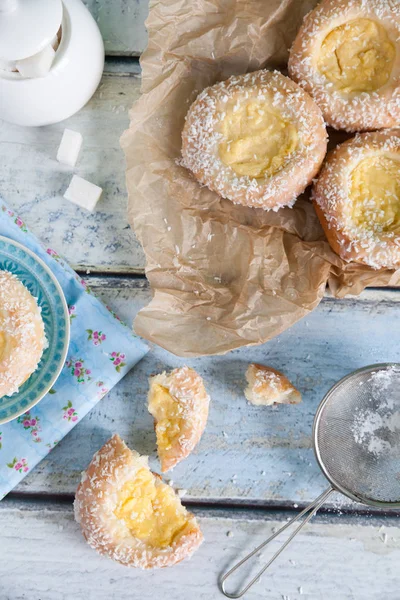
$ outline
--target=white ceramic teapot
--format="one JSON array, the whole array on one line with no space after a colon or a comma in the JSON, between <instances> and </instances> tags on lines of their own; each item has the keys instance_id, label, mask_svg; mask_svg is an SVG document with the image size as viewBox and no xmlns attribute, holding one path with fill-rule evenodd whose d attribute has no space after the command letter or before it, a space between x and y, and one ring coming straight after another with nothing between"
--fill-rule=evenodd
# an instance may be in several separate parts
<instances>
[{"instance_id":1,"label":"white ceramic teapot","mask_svg":"<svg viewBox=\"0 0 400 600\"><path fill-rule=\"evenodd\" d=\"M92 16L80 0L0 0L0 118L15 124L30 126L39 126L62 121L81 109L91 97L98 86L104 68L104 45L97 25Z\"/></svg>"}]
</instances>

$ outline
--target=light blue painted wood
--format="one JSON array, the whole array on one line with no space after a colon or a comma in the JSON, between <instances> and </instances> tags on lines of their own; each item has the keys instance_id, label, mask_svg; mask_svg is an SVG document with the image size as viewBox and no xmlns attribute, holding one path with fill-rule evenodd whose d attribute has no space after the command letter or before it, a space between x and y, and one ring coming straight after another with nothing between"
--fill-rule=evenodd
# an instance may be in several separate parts
<instances>
[{"instance_id":1,"label":"light blue painted wood","mask_svg":"<svg viewBox=\"0 0 400 600\"><path fill-rule=\"evenodd\" d=\"M196 451L168 475L178 487L188 489L187 498L194 501L214 501L288 505L308 502L321 492L327 485L315 462L311 441L311 426L316 409L325 392L339 379L354 369L376 362L400 361L400 347L397 342L400 331L400 294L395 291L370 291L363 293L360 299L336 300L326 298L316 310L289 330L262 346L236 350L223 357L208 357L184 361L155 346L146 357L61 443L17 489L24 492L73 493L79 478L79 473L89 462L93 454L114 432L118 432L130 446L141 453L150 454L152 467L159 471L152 419L146 409L147 378L152 374L186 363L194 367L203 376L211 397L210 415L206 431ZM297 406L257 407L248 404L243 396L244 374L249 362L260 362L282 370L303 393L303 402ZM144 281L91 278L93 289L128 322L149 299L149 292Z\"/></svg>"},{"instance_id":2,"label":"light blue painted wood","mask_svg":"<svg viewBox=\"0 0 400 600\"><path fill-rule=\"evenodd\" d=\"M38 128L23 128L0 121L0 194L27 222L34 233L48 246L54 248L69 261L75 269L121 272L143 272L144 262L143 251L127 222L126 215L127 194L125 183L125 162L119 143L120 134L129 126L128 111L139 95L140 79L136 62L112 61L106 63L106 71L101 83L93 98L78 114L59 124ZM63 195L74 173L102 187L103 194L95 212L89 213L64 199ZM73 169L56 161L57 149L65 126L83 134L83 145L77 166Z\"/></svg>"},{"instance_id":3,"label":"light blue painted wood","mask_svg":"<svg viewBox=\"0 0 400 600\"><path fill-rule=\"evenodd\" d=\"M350 371L371 362L400 359L397 341L400 330L399 304L400 294L392 291L366 291L360 299L337 301L326 298L315 312L276 339L260 347L238 350L226 356L186 361L202 374L212 397L209 424L197 450L171 474L175 486L188 489L187 500L200 501L296 505L310 500L326 486L313 457L310 434L314 412L325 391L338 379ZM123 273L143 272L144 259L142 250L127 225L124 163L117 139L128 124L127 110L138 96L140 83L136 63L107 63L108 74L91 102L77 115L61 125L33 130L20 129L0 122L1 193L26 218L34 231L50 246L55 246L76 268ZM24 597L54 600L55 589L59 600L99 600L126 595L127 588L143 599L168 596L181 600L192 599L195 588L198 600L220 597L215 584L221 568L252 547L283 522L285 514L263 524L258 514L199 513L206 542L192 560L171 570L149 573L130 571L99 557L84 544L69 507L23 502L17 504L6 501L0 504L0 597L16 599ZM285 598L289 600L368 600L398 596L399 538L395 519L363 521L318 518L283 557L285 557L248 598ZM152 420L146 410L147 377L152 373L183 364L182 360L154 346L144 361L83 420L19 487L19 492L54 494L73 494L81 472L94 452L114 431L118 431L134 449L151 455L152 468L158 469ZM100 26L108 55L139 55L147 43L144 25L148 0L84 0ZM263 362L283 370L302 391L305 399L300 406L269 408L248 406L243 396L244 372L250 361ZM98 212L91 216L61 199L72 173L54 160L64 126L83 132L84 150L75 172L103 186L105 190ZM149 299L149 291L140 280L91 279L95 290L128 321ZM316 565L316 558L326 554L329 558Z\"/></svg>"},{"instance_id":4,"label":"light blue painted wood","mask_svg":"<svg viewBox=\"0 0 400 600\"><path fill-rule=\"evenodd\" d=\"M106 54L111 55L139 56L145 48L147 43L147 34L144 23L148 13L148 0L84 0L85 5L88 7L98 24L104 40Z\"/></svg>"},{"instance_id":5,"label":"light blue painted wood","mask_svg":"<svg viewBox=\"0 0 400 600\"><path fill-rule=\"evenodd\" d=\"M148 600L170 598L177 600L224 600L217 587L218 576L233 562L260 543L285 521L286 515L256 515L245 512L218 515L205 511L195 511L206 540L190 560L170 568L144 572L119 565L104 557L98 556L84 541L78 526L73 519L71 506L53 505L8 504L3 502L0 506L0 527L1 531L0 562L1 598L13 600L31 599L52 600L114 600L121 598ZM347 519L336 516L329 519L317 517L311 522L262 579L246 596L246 600L374 600L398 599L398 567L400 559L400 543L397 519L386 519L383 526L381 521L374 519L362 524L355 518ZM263 564L261 556L254 564L255 569Z\"/></svg>"}]
</instances>

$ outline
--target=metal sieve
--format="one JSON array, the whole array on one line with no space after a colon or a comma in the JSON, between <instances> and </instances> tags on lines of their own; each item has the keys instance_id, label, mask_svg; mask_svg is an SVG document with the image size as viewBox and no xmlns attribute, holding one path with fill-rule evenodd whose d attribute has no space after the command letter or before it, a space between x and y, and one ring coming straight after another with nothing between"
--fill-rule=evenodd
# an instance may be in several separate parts
<instances>
[{"instance_id":1,"label":"metal sieve","mask_svg":"<svg viewBox=\"0 0 400 600\"><path fill-rule=\"evenodd\" d=\"M377 364L360 369L346 376L332 387L325 396L319 406L313 423L313 442L315 454L320 467L331 485L327 490L296 516L223 575L219 580L220 589L226 597L235 599L243 596L282 552L302 528L314 515L332 493L338 491L352 500L378 508L390 509L400 508L400 364ZM228 593L225 588L227 578L281 533L304 516L303 520L267 563L244 588L234 593Z\"/></svg>"}]
</instances>

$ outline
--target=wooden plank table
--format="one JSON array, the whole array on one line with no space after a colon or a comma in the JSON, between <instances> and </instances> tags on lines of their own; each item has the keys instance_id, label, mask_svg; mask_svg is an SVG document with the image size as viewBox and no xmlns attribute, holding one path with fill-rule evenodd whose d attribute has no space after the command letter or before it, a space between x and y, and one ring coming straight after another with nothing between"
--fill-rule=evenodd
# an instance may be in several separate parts
<instances>
[{"instance_id":1,"label":"wooden plank table","mask_svg":"<svg viewBox=\"0 0 400 600\"><path fill-rule=\"evenodd\" d=\"M139 56L144 49L147 43L147 35L144 23L148 13L148 0L84 0L84 4L88 7L97 22L103 37L106 52L108 55L125 56Z\"/></svg>"},{"instance_id":2,"label":"wooden plank table","mask_svg":"<svg viewBox=\"0 0 400 600\"><path fill-rule=\"evenodd\" d=\"M265 345L234 351L225 356L184 361L198 370L204 378L212 398L208 427L196 451L172 472L174 487L187 490L184 500L199 517L207 541L190 561L170 569L146 573L124 568L96 555L84 542L73 519L71 503L79 478L92 456L113 432L119 432L134 449L150 455L151 465L158 470L152 420L146 409L147 378L150 374L182 364L183 360L155 346L136 368L93 409L35 470L0 505L0 600L64 600L130 598L222 599L216 584L218 575L237 557L245 553L327 487L314 459L311 442L312 419L321 397L334 382L353 369L373 362L400 361L400 346L396 343L400 331L399 294L397 290L366 290L360 297L335 300L327 296L311 315ZM123 155L118 140L128 121L128 109L139 94L140 74L137 62L132 59L108 60L102 84L88 105L66 123L38 129L23 129L0 122L0 191L5 200L19 211L43 242L56 248L88 281L95 293L130 323L139 309L149 301L150 291L144 278L144 255L125 219L126 198ZM397 514L374 513L337 497L323 511L247 597L251 599L366 600L399 599L400 540ZM303 404L268 408L250 406L243 397L244 375L248 362L259 361L283 370L303 392ZM72 172L55 161L56 150L65 125L83 132L84 148L75 172L102 186L105 192L94 215L85 212L62 199ZM106 1L89 3L93 9L112 5Z\"/></svg>"}]
</instances>

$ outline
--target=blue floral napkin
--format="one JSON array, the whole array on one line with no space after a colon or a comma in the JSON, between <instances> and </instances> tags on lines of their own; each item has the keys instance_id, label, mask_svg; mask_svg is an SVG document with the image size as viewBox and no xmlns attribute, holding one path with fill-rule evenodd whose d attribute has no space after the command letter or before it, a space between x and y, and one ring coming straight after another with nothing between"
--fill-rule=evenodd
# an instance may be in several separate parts
<instances>
[{"instance_id":1,"label":"blue floral napkin","mask_svg":"<svg viewBox=\"0 0 400 600\"><path fill-rule=\"evenodd\" d=\"M146 353L148 349L115 314L92 295L87 285L62 259L53 249L45 250L19 217L2 202L0 202L0 234L24 245L37 254L53 272L63 289L68 304L71 324L71 338L67 360L62 371L53 388L36 406L16 420L0 426L0 500L24 478L34 467Z\"/></svg>"}]
</instances>

